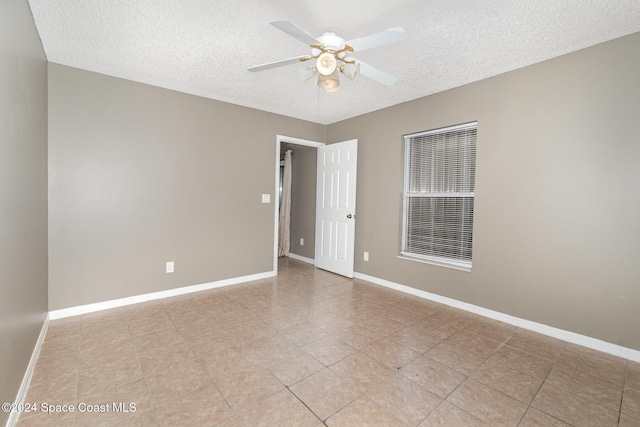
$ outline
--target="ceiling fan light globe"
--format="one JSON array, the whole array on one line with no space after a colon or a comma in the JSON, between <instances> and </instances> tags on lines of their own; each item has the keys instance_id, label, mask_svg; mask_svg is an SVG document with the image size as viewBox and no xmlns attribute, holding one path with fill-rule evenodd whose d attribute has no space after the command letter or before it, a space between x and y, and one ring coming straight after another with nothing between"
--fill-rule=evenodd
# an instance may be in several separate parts
<instances>
[{"instance_id":1,"label":"ceiling fan light globe","mask_svg":"<svg viewBox=\"0 0 640 427\"><path fill-rule=\"evenodd\" d=\"M354 81L355 77L359 74L360 70L360 64L358 63L345 63L340 67L340 71L348 78L352 81Z\"/></svg>"},{"instance_id":2,"label":"ceiling fan light globe","mask_svg":"<svg viewBox=\"0 0 640 427\"><path fill-rule=\"evenodd\" d=\"M319 73L326 76L330 75L335 72L337 66L337 62L335 56L328 52L323 52L318 58L316 63L316 67Z\"/></svg>"},{"instance_id":3,"label":"ceiling fan light globe","mask_svg":"<svg viewBox=\"0 0 640 427\"><path fill-rule=\"evenodd\" d=\"M326 92L333 92L337 90L339 86L339 79L337 71L333 71L335 72L330 75L326 75L320 74L318 77L317 85Z\"/></svg>"},{"instance_id":4,"label":"ceiling fan light globe","mask_svg":"<svg viewBox=\"0 0 640 427\"><path fill-rule=\"evenodd\" d=\"M300 79L304 82L308 81L310 79L316 75L316 71L314 67L312 66L304 66L299 69L299 73Z\"/></svg>"}]
</instances>

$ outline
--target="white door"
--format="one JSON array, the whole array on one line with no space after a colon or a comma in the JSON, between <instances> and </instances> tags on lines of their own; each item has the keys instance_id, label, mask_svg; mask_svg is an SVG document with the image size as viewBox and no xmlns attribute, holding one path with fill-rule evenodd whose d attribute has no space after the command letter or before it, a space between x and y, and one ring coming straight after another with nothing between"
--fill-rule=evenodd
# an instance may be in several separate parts
<instances>
[{"instance_id":1,"label":"white door","mask_svg":"<svg viewBox=\"0 0 640 427\"><path fill-rule=\"evenodd\" d=\"M318 148L317 165L317 194L316 211L315 266L338 274L352 278L354 270L355 211L356 201L357 147L357 140L352 140L339 143L331 144Z\"/></svg>"}]
</instances>

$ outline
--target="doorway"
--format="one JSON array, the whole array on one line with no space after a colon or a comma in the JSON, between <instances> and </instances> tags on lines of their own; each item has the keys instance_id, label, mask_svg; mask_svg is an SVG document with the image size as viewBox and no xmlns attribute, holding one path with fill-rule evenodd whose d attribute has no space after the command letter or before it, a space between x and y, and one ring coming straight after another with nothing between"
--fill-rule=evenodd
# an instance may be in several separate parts
<instances>
[{"instance_id":1,"label":"doorway","mask_svg":"<svg viewBox=\"0 0 640 427\"><path fill-rule=\"evenodd\" d=\"M292 169L294 172L294 180L301 175L296 172L296 151L298 152L297 161L299 166L304 156L308 162L308 154L312 151L313 165L312 175L304 174L302 178L298 178L304 180L303 184L305 188L312 188L314 193L316 188L315 165L317 154L317 148L325 146L324 143L297 138L278 135L276 139L275 191L274 194L278 195L280 191L280 165L282 152L281 148L284 144L293 151ZM294 259L299 259L306 262L310 262L314 259L294 253L302 246L315 258L315 246L314 242L315 236L315 197L312 197L312 204L310 208L313 213L311 233L311 238L307 237L301 237L299 233L291 234L293 252L289 256ZM279 214L279 203L275 201L274 240L274 248L273 271L277 275L278 263L278 236ZM308 226L309 220L304 221L297 221L291 228L307 230L304 234L309 236ZM298 215L308 215L308 209L303 213L298 206ZM301 246L300 239L304 239ZM291 211L294 212L295 204Z\"/></svg>"}]
</instances>

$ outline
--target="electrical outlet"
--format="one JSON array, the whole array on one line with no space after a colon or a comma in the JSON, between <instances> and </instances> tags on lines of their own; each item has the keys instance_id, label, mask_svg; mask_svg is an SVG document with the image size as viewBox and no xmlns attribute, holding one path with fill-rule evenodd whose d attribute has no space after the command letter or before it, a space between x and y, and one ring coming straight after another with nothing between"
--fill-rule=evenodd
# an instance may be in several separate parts
<instances>
[{"instance_id":1,"label":"electrical outlet","mask_svg":"<svg viewBox=\"0 0 640 427\"><path fill-rule=\"evenodd\" d=\"M363 260L365 261L369 261L369 252L364 252Z\"/></svg>"},{"instance_id":2,"label":"electrical outlet","mask_svg":"<svg viewBox=\"0 0 640 427\"><path fill-rule=\"evenodd\" d=\"M270 194L262 194L262 203L270 203Z\"/></svg>"},{"instance_id":3,"label":"electrical outlet","mask_svg":"<svg viewBox=\"0 0 640 427\"><path fill-rule=\"evenodd\" d=\"M173 273L174 271L174 262L172 261L170 262L166 262L166 273Z\"/></svg>"},{"instance_id":4,"label":"electrical outlet","mask_svg":"<svg viewBox=\"0 0 640 427\"><path fill-rule=\"evenodd\" d=\"M304 238L300 238L300 246L304 246Z\"/></svg>"}]
</instances>

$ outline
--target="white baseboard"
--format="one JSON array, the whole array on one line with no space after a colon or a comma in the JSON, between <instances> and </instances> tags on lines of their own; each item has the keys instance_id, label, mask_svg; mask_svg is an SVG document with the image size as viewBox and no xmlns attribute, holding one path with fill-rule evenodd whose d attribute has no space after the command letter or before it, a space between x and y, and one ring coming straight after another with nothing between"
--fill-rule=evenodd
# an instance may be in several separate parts
<instances>
[{"instance_id":1,"label":"white baseboard","mask_svg":"<svg viewBox=\"0 0 640 427\"><path fill-rule=\"evenodd\" d=\"M33 350L25 373L16 397L14 402L18 404L24 403L32 376L47 332L49 323L49 316L47 313L38 338ZM11 412L6 423L6 427L13 427L17 422L19 418L20 412Z\"/></svg>"},{"instance_id":2,"label":"white baseboard","mask_svg":"<svg viewBox=\"0 0 640 427\"><path fill-rule=\"evenodd\" d=\"M572 343L634 361L640 362L640 351L613 344L594 338L542 324L488 309L482 307L424 291L379 278L356 272L353 277L426 299L437 302L500 321Z\"/></svg>"},{"instance_id":3,"label":"white baseboard","mask_svg":"<svg viewBox=\"0 0 640 427\"><path fill-rule=\"evenodd\" d=\"M315 264L315 260L310 258L304 257L296 254L290 253L289 256L290 258L307 263L314 265Z\"/></svg>"},{"instance_id":4,"label":"white baseboard","mask_svg":"<svg viewBox=\"0 0 640 427\"><path fill-rule=\"evenodd\" d=\"M273 271L255 274L206 283L139 295L84 305L51 311L49 313L49 318L53 320L112 308L120 307L143 302L177 296L195 292L257 280L273 277L277 274Z\"/></svg>"}]
</instances>

